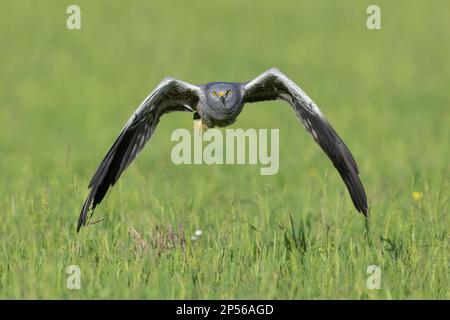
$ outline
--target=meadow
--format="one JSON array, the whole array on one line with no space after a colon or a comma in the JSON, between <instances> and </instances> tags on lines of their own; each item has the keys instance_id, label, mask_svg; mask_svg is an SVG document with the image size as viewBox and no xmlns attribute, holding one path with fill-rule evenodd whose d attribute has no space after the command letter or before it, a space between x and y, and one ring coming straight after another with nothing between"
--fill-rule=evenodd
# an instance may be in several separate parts
<instances>
[{"instance_id":1,"label":"meadow","mask_svg":"<svg viewBox=\"0 0 450 320\"><path fill-rule=\"evenodd\" d=\"M450 235L448 206L449 186L450 90L450 3L446 1L376 1L381 9L382 30L368 30L366 9L373 1L184 1L17 1L3 0L0 12L0 215L0 299L424 299L450 299L449 254ZM281 101L248 105L232 128L280 128L280 166L277 175L261 176L257 165L176 165L170 161L172 131L177 128L192 128L192 114L175 112L164 117L151 141L92 215L94 223L76 234L76 222L93 173L129 116L141 101L167 75L194 83L249 80L272 66L284 72L314 99L355 156L370 204L369 220L356 212L338 172L300 124L291 108ZM76 3L81 9L81 30L66 29L67 7ZM67 288L68 266L79 266L82 288L73 290ZM381 289L367 288L369 265L379 266ZM203 233L193 238L197 229Z\"/></svg>"}]
</instances>

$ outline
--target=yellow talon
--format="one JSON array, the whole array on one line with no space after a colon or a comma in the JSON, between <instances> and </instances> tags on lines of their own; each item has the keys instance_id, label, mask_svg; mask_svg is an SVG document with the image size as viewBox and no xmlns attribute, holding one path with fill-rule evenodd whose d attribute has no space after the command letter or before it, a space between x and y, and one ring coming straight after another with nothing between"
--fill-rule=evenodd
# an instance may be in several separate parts
<instances>
[{"instance_id":1,"label":"yellow talon","mask_svg":"<svg viewBox=\"0 0 450 320\"><path fill-rule=\"evenodd\" d=\"M205 125L201 119L197 119L199 120L194 120L194 130L200 130L201 132L206 131L208 127L207 127L206 123Z\"/></svg>"}]
</instances>

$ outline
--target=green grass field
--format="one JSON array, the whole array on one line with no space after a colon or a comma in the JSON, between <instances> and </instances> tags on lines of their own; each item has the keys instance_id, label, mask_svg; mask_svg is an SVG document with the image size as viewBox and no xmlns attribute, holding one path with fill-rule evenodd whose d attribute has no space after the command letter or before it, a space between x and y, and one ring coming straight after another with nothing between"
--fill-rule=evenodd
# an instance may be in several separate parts
<instances>
[{"instance_id":1,"label":"green grass field","mask_svg":"<svg viewBox=\"0 0 450 320\"><path fill-rule=\"evenodd\" d=\"M382 30L366 29L366 8L375 1L227 1L219 5L209 1L16 1L4 0L0 14L0 173L0 215L0 299L95 299L99 298L226 299L260 298L265 299L449 299L449 184L450 92L450 3L446 1L376 1L381 8ZM232 128L280 128L280 172L273 176L259 176L259 166L249 165L174 165L170 160L171 147L170 134L176 128L192 128L192 116L185 112L164 117L151 141L98 208L92 220L103 220L76 233L76 223L92 174L131 113L143 99L167 74L194 83L249 80L270 67L277 67L299 84L315 101L355 155L367 191L371 209L367 229L364 217L356 212L341 179L329 160L303 129L290 107L280 101L248 105ZM72 3L81 6L81 30L66 29L66 7ZM79 265L81 272L81 290L69 290L66 285L68 265ZM367 289L368 265L381 267L381 290ZM197 241L190 240L197 228L204 232Z\"/></svg>"}]
</instances>

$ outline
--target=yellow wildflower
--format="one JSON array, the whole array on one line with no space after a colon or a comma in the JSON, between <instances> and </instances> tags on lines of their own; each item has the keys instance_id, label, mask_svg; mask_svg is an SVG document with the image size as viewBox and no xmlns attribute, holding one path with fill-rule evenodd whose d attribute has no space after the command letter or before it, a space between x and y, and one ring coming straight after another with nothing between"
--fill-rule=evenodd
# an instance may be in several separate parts
<instances>
[{"instance_id":1,"label":"yellow wildflower","mask_svg":"<svg viewBox=\"0 0 450 320\"><path fill-rule=\"evenodd\" d=\"M413 199L418 202L422 200L423 196L423 192L418 191L414 191L412 194Z\"/></svg>"}]
</instances>

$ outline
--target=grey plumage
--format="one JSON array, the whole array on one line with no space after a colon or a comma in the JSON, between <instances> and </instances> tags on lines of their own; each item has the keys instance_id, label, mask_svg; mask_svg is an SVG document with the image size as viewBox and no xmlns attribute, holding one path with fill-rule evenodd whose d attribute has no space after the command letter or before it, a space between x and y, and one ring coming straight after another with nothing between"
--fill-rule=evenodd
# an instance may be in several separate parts
<instances>
[{"instance_id":1,"label":"grey plumage","mask_svg":"<svg viewBox=\"0 0 450 320\"><path fill-rule=\"evenodd\" d=\"M188 111L197 113L208 127L221 126L226 126L234 122L246 103L281 99L288 102L293 108L303 125L331 160L341 176L348 189L356 209L366 216L368 210L366 194L359 178L359 173L355 160L342 140L328 122L313 101L300 88L277 69L270 69L251 81L243 83L225 82L215 82L197 86L178 80L170 78L164 79L157 87L140 105L125 125L114 143L99 166L89 185L90 191L81 211L77 227L77 231L86 223L89 210L95 208L103 199L108 189L115 184L123 172L142 149L153 133L162 115L174 111Z\"/></svg>"}]
</instances>

